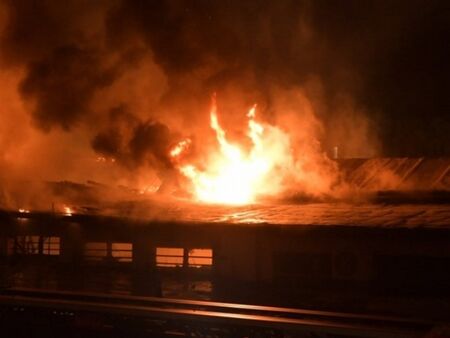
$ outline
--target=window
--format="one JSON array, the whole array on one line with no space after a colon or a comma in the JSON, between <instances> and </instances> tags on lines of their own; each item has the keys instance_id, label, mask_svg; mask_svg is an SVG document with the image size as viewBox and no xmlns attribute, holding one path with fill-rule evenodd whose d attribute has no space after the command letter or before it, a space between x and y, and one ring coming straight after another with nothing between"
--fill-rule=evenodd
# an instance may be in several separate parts
<instances>
[{"instance_id":1,"label":"window","mask_svg":"<svg viewBox=\"0 0 450 338\"><path fill-rule=\"evenodd\" d=\"M42 253L45 255L59 255L60 253L60 238L58 237L44 237L43 240L43 249Z\"/></svg>"},{"instance_id":2,"label":"window","mask_svg":"<svg viewBox=\"0 0 450 338\"><path fill-rule=\"evenodd\" d=\"M14 238L10 238L8 241L8 252L11 254L19 254L28 255L39 254L39 246L40 236L17 236Z\"/></svg>"},{"instance_id":3,"label":"window","mask_svg":"<svg viewBox=\"0 0 450 338\"><path fill-rule=\"evenodd\" d=\"M84 256L87 261L100 261L108 259L108 260L118 262L132 262L133 255L132 250L132 243L125 243L91 242L87 242L85 245Z\"/></svg>"},{"instance_id":4,"label":"window","mask_svg":"<svg viewBox=\"0 0 450 338\"><path fill-rule=\"evenodd\" d=\"M9 256L14 254L23 255L60 255L60 238L53 236L48 237L42 236L16 236L16 237L8 239L7 247Z\"/></svg>"},{"instance_id":5,"label":"window","mask_svg":"<svg viewBox=\"0 0 450 338\"><path fill-rule=\"evenodd\" d=\"M184 254L184 248L168 248L162 247L156 249L156 263L158 267L179 267L183 266Z\"/></svg>"},{"instance_id":6,"label":"window","mask_svg":"<svg viewBox=\"0 0 450 338\"><path fill-rule=\"evenodd\" d=\"M199 268L212 266L213 261L212 258L213 254L212 249L194 249L174 248L160 247L156 249L156 265L159 267L181 267L186 266L194 268Z\"/></svg>"},{"instance_id":7,"label":"window","mask_svg":"<svg viewBox=\"0 0 450 338\"><path fill-rule=\"evenodd\" d=\"M107 243L105 242L89 242L85 244L84 256L86 260L91 261L100 261L106 258L107 256Z\"/></svg>"},{"instance_id":8,"label":"window","mask_svg":"<svg viewBox=\"0 0 450 338\"><path fill-rule=\"evenodd\" d=\"M112 256L116 261L121 262L131 262L132 260L132 244L130 243L112 243L111 248L111 252Z\"/></svg>"},{"instance_id":9,"label":"window","mask_svg":"<svg viewBox=\"0 0 450 338\"><path fill-rule=\"evenodd\" d=\"M202 267L212 266L212 249L191 249L193 250L189 250L189 252L188 263L189 267L201 268Z\"/></svg>"}]
</instances>

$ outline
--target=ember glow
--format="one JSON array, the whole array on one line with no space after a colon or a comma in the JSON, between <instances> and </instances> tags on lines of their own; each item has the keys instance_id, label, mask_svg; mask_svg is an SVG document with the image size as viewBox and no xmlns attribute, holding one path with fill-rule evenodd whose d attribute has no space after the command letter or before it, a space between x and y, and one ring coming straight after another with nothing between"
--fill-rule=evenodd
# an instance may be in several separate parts
<instances>
[{"instance_id":1,"label":"ember glow","mask_svg":"<svg viewBox=\"0 0 450 338\"><path fill-rule=\"evenodd\" d=\"M110 163L115 163L115 159L113 158L111 158L109 159L103 156L99 156L96 158L96 162L103 163L112 162Z\"/></svg>"},{"instance_id":2,"label":"ember glow","mask_svg":"<svg viewBox=\"0 0 450 338\"><path fill-rule=\"evenodd\" d=\"M215 133L217 144L217 151L209 156L208 163L204 169L200 169L195 164L189 163L179 166L179 171L191 181L195 198L200 201L210 203L233 204L246 204L255 202L259 196L277 194L281 188L280 179L271 175L282 168L290 168L294 162L291 155L289 137L279 128L257 121L256 116L256 105L252 106L247 115L248 121L246 134L251 142L251 147L247 151L241 144L232 144L227 138L226 131L220 126L216 101L213 99L210 115L210 126ZM183 150L179 146L171 151L171 157L177 157Z\"/></svg>"},{"instance_id":3,"label":"ember glow","mask_svg":"<svg viewBox=\"0 0 450 338\"><path fill-rule=\"evenodd\" d=\"M64 215L67 216L72 216L73 214L73 212L71 208L67 206L64 206Z\"/></svg>"},{"instance_id":4,"label":"ember glow","mask_svg":"<svg viewBox=\"0 0 450 338\"><path fill-rule=\"evenodd\" d=\"M174 158L178 157L180 155L187 150L187 149L190 145L192 141L188 138L186 138L178 143L171 149L170 154L171 157Z\"/></svg>"}]
</instances>

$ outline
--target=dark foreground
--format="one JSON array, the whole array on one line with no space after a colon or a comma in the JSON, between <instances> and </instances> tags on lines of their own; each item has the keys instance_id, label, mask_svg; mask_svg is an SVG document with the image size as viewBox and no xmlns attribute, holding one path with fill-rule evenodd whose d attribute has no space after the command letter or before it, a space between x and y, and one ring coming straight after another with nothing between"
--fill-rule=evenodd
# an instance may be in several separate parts
<instances>
[{"instance_id":1,"label":"dark foreground","mask_svg":"<svg viewBox=\"0 0 450 338\"><path fill-rule=\"evenodd\" d=\"M320 337L389 337L394 338L423 337L437 328L439 323L429 321L382 316L374 316L262 306L254 306L238 304L142 297L116 296L97 294L45 291L25 289L11 289L0 295L0 320L3 332L22 337L45 336L55 336L78 337L79 335L101 337L105 336L174 337L180 336L197 337L308 337L320 335Z\"/></svg>"}]
</instances>

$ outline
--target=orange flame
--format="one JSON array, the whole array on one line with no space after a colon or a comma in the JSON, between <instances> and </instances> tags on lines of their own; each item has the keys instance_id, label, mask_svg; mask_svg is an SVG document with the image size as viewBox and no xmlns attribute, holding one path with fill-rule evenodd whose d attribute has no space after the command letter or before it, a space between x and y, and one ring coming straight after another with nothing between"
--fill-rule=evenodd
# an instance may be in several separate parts
<instances>
[{"instance_id":1,"label":"orange flame","mask_svg":"<svg viewBox=\"0 0 450 338\"><path fill-rule=\"evenodd\" d=\"M175 145L170 151L170 156L173 158L175 158L179 156L187 150L191 143L192 142L191 139L187 138L186 138Z\"/></svg>"},{"instance_id":2,"label":"orange flame","mask_svg":"<svg viewBox=\"0 0 450 338\"><path fill-rule=\"evenodd\" d=\"M221 126L218 119L216 103L214 97L210 114L210 127L214 130L219 148L216 154L212 154L205 170L199 170L195 165L189 164L179 167L180 172L192 182L195 197L201 202L231 204L246 204L255 202L258 196L278 193L281 188L281 179L272 174L275 170L279 171L284 166L290 167L293 162L291 155L289 137L279 128L256 121L256 104L248 111L248 126L247 135L251 141L252 145L251 149L245 153L239 145L229 143L225 131Z\"/></svg>"},{"instance_id":3,"label":"orange flame","mask_svg":"<svg viewBox=\"0 0 450 338\"><path fill-rule=\"evenodd\" d=\"M64 215L67 216L72 216L73 214L73 212L71 208L67 206L64 206Z\"/></svg>"}]
</instances>

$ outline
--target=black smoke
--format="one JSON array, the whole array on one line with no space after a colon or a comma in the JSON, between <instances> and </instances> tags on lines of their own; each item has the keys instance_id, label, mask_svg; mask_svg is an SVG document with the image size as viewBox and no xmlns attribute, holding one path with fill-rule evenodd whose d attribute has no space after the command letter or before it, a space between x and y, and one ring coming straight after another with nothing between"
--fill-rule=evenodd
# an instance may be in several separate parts
<instances>
[{"instance_id":1,"label":"black smoke","mask_svg":"<svg viewBox=\"0 0 450 338\"><path fill-rule=\"evenodd\" d=\"M141 121L130 113L125 106L114 107L110 112L108 127L102 130L96 135L92 141L92 148L100 154L113 158L132 170L142 165L147 165L156 169L161 173L168 170L172 169L172 163L168 155L175 138L173 134L167 126L157 121Z\"/></svg>"},{"instance_id":2,"label":"black smoke","mask_svg":"<svg viewBox=\"0 0 450 338\"><path fill-rule=\"evenodd\" d=\"M116 69L103 69L102 60L96 53L88 50L82 50L75 46L65 46L53 50L49 57L37 62L31 62L28 66L28 73L20 87L20 91L25 98L29 98L36 101L36 105L32 113L35 121L41 129L48 130L57 124L67 131L85 115L91 114L88 105L96 90L110 85L115 77Z\"/></svg>"},{"instance_id":3,"label":"black smoke","mask_svg":"<svg viewBox=\"0 0 450 338\"><path fill-rule=\"evenodd\" d=\"M104 125L97 127L92 142L93 149L101 155L110 156L126 167L132 169L144 165L149 165L160 170L170 167L170 162L167 157L167 150L171 141L171 133L168 127L157 121L140 119L132 112L122 106L101 112L92 110L92 102L99 91L109 87L124 73L136 65L143 56L142 47L123 47L118 50L108 44L102 36L104 34L98 27L103 27L108 15L111 4L107 1L99 1L95 3L88 1L71 1L64 3L57 1L20 1L5 1L8 11L8 21L1 41L2 67L25 67L25 74L18 89L24 99L32 104L30 111L34 125L46 132L58 127L69 132L78 127L88 125L92 129L93 116L101 114L110 114L104 120Z\"/></svg>"},{"instance_id":4,"label":"black smoke","mask_svg":"<svg viewBox=\"0 0 450 338\"><path fill-rule=\"evenodd\" d=\"M203 101L212 91L220 91L231 85L258 95L270 111L270 93L273 86L285 88L307 87L312 79L319 79L321 107L316 110L327 128L334 128L327 124L342 96L350 96L357 107L361 106L380 133L384 156L427 156L450 155L448 136L450 129L448 90L450 74L448 43L450 21L447 1L323 1L284 0L280 1L210 1L204 0L188 1L55 1L3 0L8 10L8 22L1 38L2 67L25 67L26 71L19 89L25 99L35 103L31 112L36 125L45 130L59 127L68 130L89 120L89 116L100 113L91 111L91 104L97 92L112 85L120 75L137 66L136 55L149 54L162 69L168 78L168 87L161 104L184 95ZM138 112L129 111L135 122L116 122L100 127L92 142L93 148L100 153L118 156L130 167L143 163L168 165L164 153L171 142L173 132L156 119L146 120L138 117ZM196 86L186 87L186 78L196 82ZM123 123L133 132L125 137Z\"/></svg>"}]
</instances>

